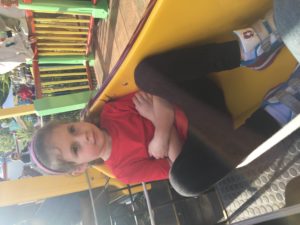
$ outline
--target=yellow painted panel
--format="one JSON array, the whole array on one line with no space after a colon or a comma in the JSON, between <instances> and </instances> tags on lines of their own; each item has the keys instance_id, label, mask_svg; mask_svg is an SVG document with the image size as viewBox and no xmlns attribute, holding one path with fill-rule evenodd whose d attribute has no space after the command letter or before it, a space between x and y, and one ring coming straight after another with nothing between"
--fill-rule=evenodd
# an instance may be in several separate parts
<instances>
[{"instance_id":1,"label":"yellow painted panel","mask_svg":"<svg viewBox=\"0 0 300 225\"><path fill-rule=\"evenodd\" d=\"M60 56L75 55L85 55L85 53L81 52L83 53L79 52L39 52L39 56Z\"/></svg>"},{"instance_id":2,"label":"yellow painted panel","mask_svg":"<svg viewBox=\"0 0 300 225\"><path fill-rule=\"evenodd\" d=\"M89 23L90 21L90 19L79 19L73 18L75 19L71 18L34 18L34 21L37 22L44 22L63 23L67 22L78 23Z\"/></svg>"},{"instance_id":3,"label":"yellow painted panel","mask_svg":"<svg viewBox=\"0 0 300 225\"><path fill-rule=\"evenodd\" d=\"M82 191L87 189L88 187L85 176L83 175L74 177L68 176L41 176L37 177L27 178L5 182L0 182L0 206L9 205L19 203L23 203L42 199L50 197L57 196L69 193ZM100 173L96 171L92 170L88 172L92 178L92 187L97 187L102 186L105 182L105 177Z\"/></svg>"},{"instance_id":4,"label":"yellow painted panel","mask_svg":"<svg viewBox=\"0 0 300 225\"><path fill-rule=\"evenodd\" d=\"M84 37L75 37L71 36L67 37L61 37L53 36L55 37L50 36L46 36L38 35L36 38L39 40L45 40L43 39L52 40L80 40L78 41L82 40L86 40L88 38Z\"/></svg>"},{"instance_id":5,"label":"yellow painted panel","mask_svg":"<svg viewBox=\"0 0 300 225\"><path fill-rule=\"evenodd\" d=\"M43 11L35 10L35 12L43 13L52 14L58 14L58 12ZM62 12L60 10L59 14L69 15L73 15L74 17L74 13L72 12L66 12L68 11ZM88 16L85 14L77 12L76 15L79 15L83 17L84 16Z\"/></svg>"},{"instance_id":6,"label":"yellow painted panel","mask_svg":"<svg viewBox=\"0 0 300 225\"><path fill-rule=\"evenodd\" d=\"M65 91L80 90L89 89L89 85L84 85L82 86L67 87L61 88L46 88L41 91L45 94L49 94L52 93Z\"/></svg>"},{"instance_id":7,"label":"yellow painted panel","mask_svg":"<svg viewBox=\"0 0 300 225\"><path fill-rule=\"evenodd\" d=\"M74 52L72 51L76 52L80 52L84 51L85 53L86 49L84 45L83 47L78 48L77 46L77 48L67 47L39 47L38 49L41 51L67 51L72 52L70 51Z\"/></svg>"},{"instance_id":8,"label":"yellow painted panel","mask_svg":"<svg viewBox=\"0 0 300 225\"><path fill-rule=\"evenodd\" d=\"M232 30L244 27L251 24L259 18L263 17L266 11L272 7L272 0L194 0L181 1L177 0L157 0L155 5L146 23L130 51L113 78L95 103L90 109L92 113L97 113L107 99L111 97L115 98L126 94L136 90L133 74L136 66L143 58L149 55L177 47L195 43L204 44L210 42L233 39ZM271 66L265 70L257 72L249 69L241 68L231 71L220 73L214 76L221 85L224 90L227 103L230 111L237 122L237 124L248 116L260 103L263 96L270 88L286 79L295 65L295 61L285 49Z\"/></svg>"},{"instance_id":9,"label":"yellow painted panel","mask_svg":"<svg viewBox=\"0 0 300 225\"><path fill-rule=\"evenodd\" d=\"M49 30L36 30L36 34L59 34L63 35L66 34L71 35L69 34L73 35L71 34L78 35L87 35L88 33L88 31L65 31Z\"/></svg>"},{"instance_id":10,"label":"yellow painted panel","mask_svg":"<svg viewBox=\"0 0 300 225\"><path fill-rule=\"evenodd\" d=\"M49 85L65 84L74 83L84 82L88 82L88 80L86 79L76 79L74 80L70 80L56 81L42 82L42 85L43 87Z\"/></svg>"},{"instance_id":11,"label":"yellow painted panel","mask_svg":"<svg viewBox=\"0 0 300 225\"><path fill-rule=\"evenodd\" d=\"M114 178L115 178L115 176L110 169L111 168L109 168L104 164L97 164L99 165L95 164L97 165L93 165L93 169L94 168L103 174L104 174L109 177Z\"/></svg>"},{"instance_id":12,"label":"yellow painted panel","mask_svg":"<svg viewBox=\"0 0 300 225\"><path fill-rule=\"evenodd\" d=\"M56 28L71 29L78 29L87 30L90 28L87 26L70 26L72 25L68 26L64 25L52 24L35 24L35 28Z\"/></svg>"},{"instance_id":13,"label":"yellow painted panel","mask_svg":"<svg viewBox=\"0 0 300 225\"><path fill-rule=\"evenodd\" d=\"M10 181L0 182L0 207L10 205L23 203L30 202L43 199L66 194L86 190L89 188L84 174L74 177L70 176L42 176L26 178L15 180ZM91 168L88 172L90 178L91 188L101 187L105 185L107 179L105 175L96 170ZM114 179L110 179L109 185L114 186L116 188L123 188L127 186L123 183ZM132 189L133 193L141 191L141 188L137 187L138 188ZM121 192L126 195L128 194L128 191L124 190Z\"/></svg>"},{"instance_id":14,"label":"yellow painted panel","mask_svg":"<svg viewBox=\"0 0 300 225\"><path fill-rule=\"evenodd\" d=\"M36 113L35 109L33 104L28 104L30 105L25 105L17 106L10 108L0 109L0 119L11 118L11 117L27 115L34 114Z\"/></svg>"},{"instance_id":15,"label":"yellow painted panel","mask_svg":"<svg viewBox=\"0 0 300 225\"><path fill-rule=\"evenodd\" d=\"M80 69L85 69L86 67L82 65L78 65L72 66L73 65L69 66L59 66L55 67L57 66L53 67L40 67L39 70L42 75L42 72L53 71L65 70Z\"/></svg>"},{"instance_id":16,"label":"yellow painted panel","mask_svg":"<svg viewBox=\"0 0 300 225\"><path fill-rule=\"evenodd\" d=\"M39 46L86 46L86 43L72 42L50 42L52 43L48 42L46 43L44 42L40 42L36 44Z\"/></svg>"},{"instance_id":17,"label":"yellow painted panel","mask_svg":"<svg viewBox=\"0 0 300 225\"><path fill-rule=\"evenodd\" d=\"M234 119L236 127L241 125L260 105L265 95L270 89L287 80L290 75L296 66L296 62L294 58L286 48L284 48L271 66L261 71L255 71L245 68L241 68L230 71L226 71L218 74L212 74L223 88L227 104Z\"/></svg>"},{"instance_id":18,"label":"yellow painted panel","mask_svg":"<svg viewBox=\"0 0 300 225\"><path fill-rule=\"evenodd\" d=\"M43 78L48 77L60 77L75 76L82 76L86 75L86 72L80 72L82 73L78 72L73 72L75 73L65 73L49 74L42 74L39 76Z\"/></svg>"}]
</instances>

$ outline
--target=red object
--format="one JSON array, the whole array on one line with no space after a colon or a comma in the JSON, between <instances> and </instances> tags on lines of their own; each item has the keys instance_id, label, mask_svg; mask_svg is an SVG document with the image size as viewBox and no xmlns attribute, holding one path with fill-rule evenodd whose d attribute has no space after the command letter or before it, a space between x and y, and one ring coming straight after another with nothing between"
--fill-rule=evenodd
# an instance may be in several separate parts
<instances>
[{"instance_id":1,"label":"red object","mask_svg":"<svg viewBox=\"0 0 300 225\"><path fill-rule=\"evenodd\" d=\"M90 52L90 48L92 40L92 36L94 25L94 19L92 16L90 17L89 30L87 39L86 54L87 56ZM91 0L92 4L95 5L96 5L97 1L98 0Z\"/></svg>"},{"instance_id":2,"label":"red object","mask_svg":"<svg viewBox=\"0 0 300 225\"><path fill-rule=\"evenodd\" d=\"M33 93L30 88L24 85L20 87L17 94L19 95L17 96L20 96L22 100L26 100L28 99L32 100L33 96Z\"/></svg>"},{"instance_id":3,"label":"red object","mask_svg":"<svg viewBox=\"0 0 300 225\"><path fill-rule=\"evenodd\" d=\"M129 95L119 99L105 104L101 116L101 127L106 129L112 138L112 152L110 158L105 163L112 171L115 176L120 180L126 183L136 183L167 179L168 178L170 167L168 159L155 159L150 157L148 153L148 145L152 138L154 133L154 127L150 121L140 116L136 110L132 100L133 94ZM186 139L188 124L187 120L183 112L176 108L176 125L179 135L182 140Z\"/></svg>"},{"instance_id":4,"label":"red object","mask_svg":"<svg viewBox=\"0 0 300 225\"><path fill-rule=\"evenodd\" d=\"M3 7L8 8L14 6L18 6L18 0L0 0L0 5Z\"/></svg>"},{"instance_id":5,"label":"red object","mask_svg":"<svg viewBox=\"0 0 300 225\"><path fill-rule=\"evenodd\" d=\"M94 25L94 18L92 17L90 17L89 28L87 40L86 53L87 56L90 52L90 48L92 41L92 36Z\"/></svg>"},{"instance_id":6,"label":"red object","mask_svg":"<svg viewBox=\"0 0 300 225\"><path fill-rule=\"evenodd\" d=\"M26 19L29 29L29 35L30 37L34 37L35 35L35 29L34 16L33 12L29 10L25 10ZM33 50L34 54L34 60L38 60L38 56L37 41L36 41L32 43L31 46Z\"/></svg>"},{"instance_id":7,"label":"red object","mask_svg":"<svg viewBox=\"0 0 300 225\"><path fill-rule=\"evenodd\" d=\"M42 98L42 92L40 78L39 67L38 62L39 61L33 60L32 64L34 77L35 89L36 94L36 98Z\"/></svg>"},{"instance_id":8,"label":"red object","mask_svg":"<svg viewBox=\"0 0 300 225\"><path fill-rule=\"evenodd\" d=\"M87 77L90 91L91 90L93 90L93 86L91 74L91 69L89 65L89 63L90 62L86 61L86 67Z\"/></svg>"}]
</instances>

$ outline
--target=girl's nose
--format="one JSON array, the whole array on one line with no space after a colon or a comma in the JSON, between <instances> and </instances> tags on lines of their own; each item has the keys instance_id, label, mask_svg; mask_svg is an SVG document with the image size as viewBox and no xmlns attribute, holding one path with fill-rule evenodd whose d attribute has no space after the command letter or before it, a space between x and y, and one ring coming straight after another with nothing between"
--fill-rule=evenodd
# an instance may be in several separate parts
<instances>
[{"instance_id":1,"label":"girl's nose","mask_svg":"<svg viewBox=\"0 0 300 225\"><path fill-rule=\"evenodd\" d=\"M93 133L89 131L86 131L85 134L85 139L89 144L93 144L94 142L94 140Z\"/></svg>"}]
</instances>

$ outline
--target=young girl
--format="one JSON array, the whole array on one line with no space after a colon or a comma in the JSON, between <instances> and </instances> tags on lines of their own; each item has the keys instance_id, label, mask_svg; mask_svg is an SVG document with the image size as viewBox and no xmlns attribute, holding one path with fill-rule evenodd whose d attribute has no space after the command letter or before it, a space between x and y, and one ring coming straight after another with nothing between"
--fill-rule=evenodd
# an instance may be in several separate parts
<instances>
[{"instance_id":1,"label":"young girl","mask_svg":"<svg viewBox=\"0 0 300 225\"><path fill-rule=\"evenodd\" d=\"M187 196L194 196L207 189L230 171L248 154L279 128L277 121L262 109L258 110L243 126L234 131L231 118L226 108L222 93L218 88L206 75L212 72L233 69L241 64L256 69L261 69L268 65L281 47L282 43L277 35L272 15L268 14L267 19L259 22L252 28L236 31L239 41L234 41L221 44L213 44L174 50L146 58L137 67L135 73L135 80L138 86L144 92L137 92L105 104L100 116L100 123L96 125L86 122L63 123L53 122L39 130L32 140L31 155L34 161L47 172L56 174L70 172L79 173L85 170L90 162L101 159L109 166L116 177L126 183L144 182L165 179L169 178L172 185L180 194Z\"/></svg>"}]
</instances>

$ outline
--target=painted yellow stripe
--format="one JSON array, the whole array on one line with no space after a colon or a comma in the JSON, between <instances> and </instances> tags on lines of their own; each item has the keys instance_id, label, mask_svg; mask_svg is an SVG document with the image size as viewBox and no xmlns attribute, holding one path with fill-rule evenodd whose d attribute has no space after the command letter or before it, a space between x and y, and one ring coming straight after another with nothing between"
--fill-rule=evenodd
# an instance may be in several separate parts
<instances>
[{"instance_id":1,"label":"painted yellow stripe","mask_svg":"<svg viewBox=\"0 0 300 225\"><path fill-rule=\"evenodd\" d=\"M33 104L28 104L30 105L22 105L9 108L1 109L0 110L0 119L4 119L9 118L16 116L21 116L26 115L35 114L35 111L36 112Z\"/></svg>"},{"instance_id":2,"label":"painted yellow stripe","mask_svg":"<svg viewBox=\"0 0 300 225\"><path fill-rule=\"evenodd\" d=\"M41 51L61 51L74 52L72 51L79 52L86 51L86 50L85 46L81 47L74 48L70 47L55 47L57 48L53 47L39 47L38 50Z\"/></svg>"},{"instance_id":3,"label":"painted yellow stripe","mask_svg":"<svg viewBox=\"0 0 300 225\"><path fill-rule=\"evenodd\" d=\"M87 30L90 28L87 26L71 26L55 24L35 24L35 27L38 28L53 28L51 27L56 28L71 29L78 29Z\"/></svg>"},{"instance_id":4,"label":"painted yellow stripe","mask_svg":"<svg viewBox=\"0 0 300 225\"><path fill-rule=\"evenodd\" d=\"M48 40L85 40L88 38L84 37L55 37L47 36L39 35L41 36L37 36L38 41L39 40L43 40L47 39Z\"/></svg>"},{"instance_id":5,"label":"painted yellow stripe","mask_svg":"<svg viewBox=\"0 0 300 225\"><path fill-rule=\"evenodd\" d=\"M46 43L41 42L36 44L39 46L86 46L86 43L81 43L75 42L77 43L71 42L56 42Z\"/></svg>"},{"instance_id":6,"label":"painted yellow stripe","mask_svg":"<svg viewBox=\"0 0 300 225\"><path fill-rule=\"evenodd\" d=\"M80 69L85 69L85 66L81 65L78 65L74 66L66 66L60 67L62 66L56 67L40 67L39 70L41 72L50 71L65 70Z\"/></svg>"},{"instance_id":7,"label":"painted yellow stripe","mask_svg":"<svg viewBox=\"0 0 300 225\"><path fill-rule=\"evenodd\" d=\"M70 15L74 15L74 13L72 12L56 11L57 12L43 11L35 10L35 12L41 13L52 14L56 14L60 13L58 14ZM84 16L88 16L86 14L82 13L76 12L76 15Z\"/></svg>"},{"instance_id":8,"label":"painted yellow stripe","mask_svg":"<svg viewBox=\"0 0 300 225\"><path fill-rule=\"evenodd\" d=\"M49 94L57 92L68 91L80 90L89 89L89 86L87 85L82 86L68 87L63 88L59 88L55 89L51 88L43 89L43 93L45 94Z\"/></svg>"},{"instance_id":9,"label":"painted yellow stripe","mask_svg":"<svg viewBox=\"0 0 300 225\"><path fill-rule=\"evenodd\" d=\"M75 19L69 18L34 18L34 21L37 22L49 22L62 23L67 22L76 23L80 22L81 23L88 23L91 21L88 19L79 19L73 18Z\"/></svg>"},{"instance_id":10,"label":"painted yellow stripe","mask_svg":"<svg viewBox=\"0 0 300 225\"><path fill-rule=\"evenodd\" d=\"M88 80L86 79L77 79L75 80L70 80L56 81L42 82L42 85L43 87L49 85L65 84L75 83L84 82L88 82Z\"/></svg>"},{"instance_id":11,"label":"painted yellow stripe","mask_svg":"<svg viewBox=\"0 0 300 225\"><path fill-rule=\"evenodd\" d=\"M41 200L56 196L58 196L81 191L89 189L84 173L83 175L73 177L65 175L57 176L42 176L32 177L15 180L10 181L0 182L0 207L5 206L19 204ZM92 188L101 187L105 185L107 181L107 177L95 169L91 167L88 171ZM115 179L111 178L109 181L109 187L114 186L113 187L118 189L127 187L125 186L127 185ZM131 189L131 193L136 193L142 191L140 186ZM128 190L122 190L122 194L126 195L128 194Z\"/></svg>"},{"instance_id":12,"label":"painted yellow stripe","mask_svg":"<svg viewBox=\"0 0 300 225\"><path fill-rule=\"evenodd\" d=\"M40 74L40 77L44 78L49 77L61 77L76 76L83 76L87 75L86 72L79 72L75 73L64 73L48 74Z\"/></svg>"},{"instance_id":13,"label":"painted yellow stripe","mask_svg":"<svg viewBox=\"0 0 300 225\"><path fill-rule=\"evenodd\" d=\"M87 35L88 33L88 31L62 31L46 30L36 30L36 33L39 34L59 34L63 35L67 34L68 35L72 34L79 35Z\"/></svg>"},{"instance_id":14,"label":"painted yellow stripe","mask_svg":"<svg viewBox=\"0 0 300 225\"><path fill-rule=\"evenodd\" d=\"M43 52L39 53L39 56L60 56L75 55L85 55L85 53L75 52L65 52L67 53L59 52L53 52L49 53L51 52L41 53Z\"/></svg>"}]
</instances>

